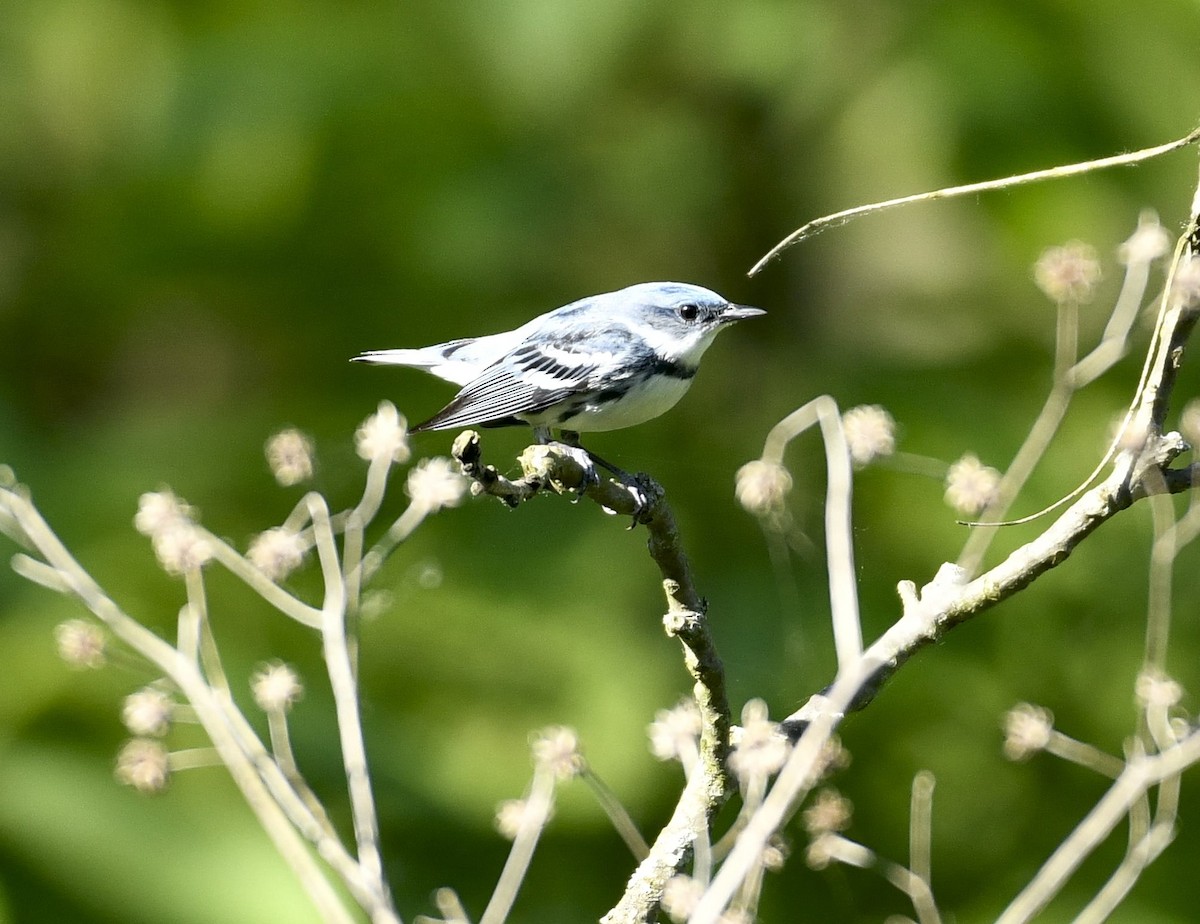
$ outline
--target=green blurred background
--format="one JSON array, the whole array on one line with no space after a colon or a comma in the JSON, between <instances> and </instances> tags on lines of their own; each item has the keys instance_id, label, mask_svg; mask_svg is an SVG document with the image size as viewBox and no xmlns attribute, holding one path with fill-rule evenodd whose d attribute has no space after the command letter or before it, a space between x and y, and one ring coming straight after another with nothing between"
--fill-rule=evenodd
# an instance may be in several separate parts
<instances>
[{"instance_id":1,"label":"green blurred background","mask_svg":"<svg viewBox=\"0 0 1200 924\"><path fill-rule=\"evenodd\" d=\"M1187 152L1135 169L892 213L824 234L748 280L744 272L780 237L811 217L865 201L1143 147L1185 134L1196 118L1200 8L1187 2L702 2L147 3L130 0L25 0L0 12L0 451L75 553L128 611L168 634L183 596L130 525L139 493L167 484L201 509L205 525L238 544L283 518L301 491L276 489L261 457L264 438L286 424L313 435L321 461L317 484L338 505L352 503L364 473L351 433L384 397L415 420L438 409L453 389L412 371L350 366L356 352L497 331L580 296L654 278L698 282L770 313L721 337L686 401L658 422L590 441L614 463L655 473L674 502L728 669L734 708L759 695L782 717L833 675L821 543L822 464L815 436L793 449L796 523L812 541L781 575L755 522L733 502L733 475L779 418L818 393L887 406L900 423L901 448L951 461L967 450L1002 468L1015 452L1047 389L1055 316L1030 279L1041 248L1082 237L1105 257L1107 280L1083 322L1085 344L1095 341L1120 279L1113 255L1146 206L1177 228L1192 196L1196 158ZM661 595L641 537L592 507L543 499L513 513L484 500L438 515L380 575L392 604L364 628L363 695L390 877L404 916L433 912L432 890L451 884L478 916L507 852L492 826L493 807L527 785L529 732L552 722L577 727L593 764L649 832L668 816L679 774L647 753L644 725L688 689L676 647L660 631ZM851 836L903 862L912 773L935 772L933 885L944 910L967 922L994 916L1105 788L1100 778L1047 757L1014 766L1000 756L1000 716L1019 699L1048 705L1064 730L1117 753L1133 726L1132 684L1142 655L1148 515L1135 509L1093 536L1061 570L913 661L843 733L856 761L836 782L857 805ZM121 697L154 677L133 667L74 674L55 658L52 627L77 607L2 571L0 593L0 920L106 922L314 921L314 913L220 769L186 772L163 798L142 798L112 782ZM926 582L964 541L937 481L871 468L858 479L856 522L865 629L873 637L897 616L896 581ZM296 663L309 685L292 721L302 767L344 825L336 737L314 640L212 572L213 621L235 679L274 655ZM581 786L566 789L513 919L552 922L594 920L615 901L633 864ZM808 871L799 856L766 883L764 921L875 920L911 911L899 894L867 871ZM1052 501L1090 470L1141 363L1135 354L1082 395L1018 512ZM1195 921L1198 835L1189 825L1116 916L1121 921ZM1189 554L1180 570L1171 664L1185 687L1196 687L1198 579ZM1069 919L1120 856L1116 843L1087 865L1048 919ZM501 465L525 444L522 432L488 434L487 454ZM416 438L418 454L445 454L450 433ZM1037 525L1003 534L998 551L1028 540ZM1194 393L1198 373L1187 369L1180 396Z\"/></svg>"}]
</instances>

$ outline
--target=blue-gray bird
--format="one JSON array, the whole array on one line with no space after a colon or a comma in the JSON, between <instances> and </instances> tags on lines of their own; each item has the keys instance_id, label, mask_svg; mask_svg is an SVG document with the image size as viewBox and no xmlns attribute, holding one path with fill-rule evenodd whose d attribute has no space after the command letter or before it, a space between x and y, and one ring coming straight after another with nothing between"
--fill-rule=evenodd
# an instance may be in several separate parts
<instances>
[{"instance_id":1,"label":"blue-gray bird","mask_svg":"<svg viewBox=\"0 0 1200 924\"><path fill-rule=\"evenodd\" d=\"M637 284L621 290L585 298L539 316L512 331L456 340L423 348L370 351L353 358L360 362L411 366L463 387L444 409L411 429L415 431L530 424L541 442L549 440L551 428L564 431L564 438L574 443L578 433L619 429L647 421L672 408L689 388L701 358L721 329L736 321L766 313L760 309L734 304L709 289L671 281Z\"/></svg>"}]
</instances>

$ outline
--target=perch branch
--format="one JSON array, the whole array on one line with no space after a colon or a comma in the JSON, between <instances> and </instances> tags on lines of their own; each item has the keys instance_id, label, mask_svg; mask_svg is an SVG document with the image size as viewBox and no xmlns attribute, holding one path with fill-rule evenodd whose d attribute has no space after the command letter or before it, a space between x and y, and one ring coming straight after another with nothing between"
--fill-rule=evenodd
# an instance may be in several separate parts
<instances>
[{"instance_id":1,"label":"perch branch","mask_svg":"<svg viewBox=\"0 0 1200 924\"><path fill-rule=\"evenodd\" d=\"M513 507L547 489L559 494L588 497L609 512L634 517L634 523L647 526L648 550L661 575L668 608L664 623L667 634L678 639L683 647L685 665L694 682L693 691L702 721L699 759L671 817L632 876L620 901L603 919L606 924L654 921L666 882L684 868L698 838L707 838L711 821L731 791L726 769L731 721L723 668L708 625L705 600L697 592L675 518L660 486L646 476L638 476L635 486L600 477L586 451L556 443L528 447L520 457L523 475L510 480L482 461L479 434L466 430L455 442L452 454L475 484L474 493L494 495Z\"/></svg>"}]
</instances>

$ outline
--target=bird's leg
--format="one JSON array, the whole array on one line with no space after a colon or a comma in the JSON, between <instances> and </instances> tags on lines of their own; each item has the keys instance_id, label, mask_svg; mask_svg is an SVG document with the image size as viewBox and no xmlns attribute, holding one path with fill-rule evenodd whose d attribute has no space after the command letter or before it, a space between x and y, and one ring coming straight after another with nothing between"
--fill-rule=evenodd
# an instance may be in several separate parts
<instances>
[{"instance_id":1,"label":"bird's leg","mask_svg":"<svg viewBox=\"0 0 1200 924\"><path fill-rule=\"evenodd\" d=\"M631 529L639 523L652 505L657 492L661 494L661 489L645 474L632 474L611 463L580 444L580 435L577 431L561 430L560 435L566 445L583 451L595 465L605 469L633 494L636 503Z\"/></svg>"},{"instance_id":2,"label":"bird's leg","mask_svg":"<svg viewBox=\"0 0 1200 924\"><path fill-rule=\"evenodd\" d=\"M623 484L627 486L635 486L638 482L638 477L629 473L607 461L590 450L581 445L579 432L568 430L560 430L561 442L571 447L583 450L595 464L603 468L612 474Z\"/></svg>"}]
</instances>

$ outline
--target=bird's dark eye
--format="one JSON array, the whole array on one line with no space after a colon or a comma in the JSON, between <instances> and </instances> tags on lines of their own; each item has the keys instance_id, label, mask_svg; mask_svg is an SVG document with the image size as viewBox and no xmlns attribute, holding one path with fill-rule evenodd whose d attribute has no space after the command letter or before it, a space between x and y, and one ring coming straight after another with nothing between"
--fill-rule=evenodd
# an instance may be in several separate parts
<instances>
[{"instance_id":1,"label":"bird's dark eye","mask_svg":"<svg viewBox=\"0 0 1200 924\"><path fill-rule=\"evenodd\" d=\"M678 308L677 313L682 320L689 322L696 320L700 313L699 307L694 304L684 304Z\"/></svg>"}]
</instances>

